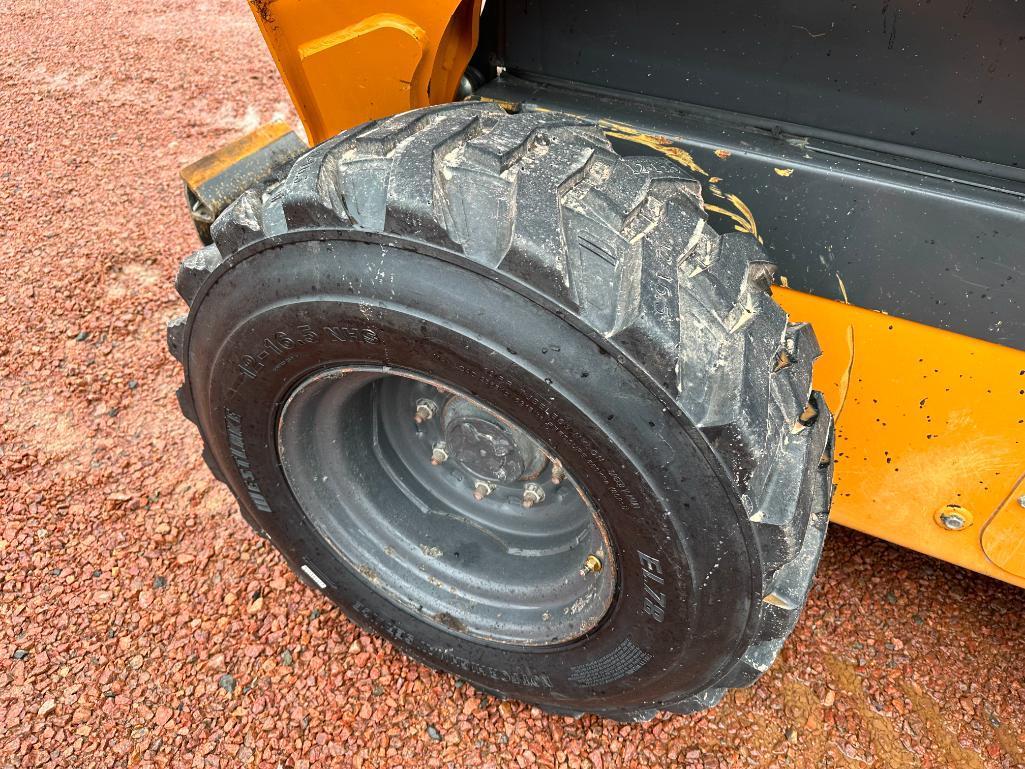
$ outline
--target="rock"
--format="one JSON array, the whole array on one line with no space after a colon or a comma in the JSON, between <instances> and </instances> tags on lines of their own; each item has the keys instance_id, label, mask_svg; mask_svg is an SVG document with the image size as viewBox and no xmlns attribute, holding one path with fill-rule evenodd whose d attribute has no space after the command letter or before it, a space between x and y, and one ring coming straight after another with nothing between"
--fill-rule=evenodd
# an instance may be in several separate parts
<instances>
[{"instance_id":1,"label":"rock","mask_svg":"<svg viewBox=\"0 0 1025 769\"><path fill-rule=\"evenodd\" d=\"M290 667L293 665L293 656L289 649L285 649L281 655L281 661L283 665Z\"/></svg>"},{"instance_id":2,"label":"rock","mask_svg":"<svg viewBox=\"0 0 1025 769\"><path fill-rule=\"evenodd\" d=\"M427 729L427 733L430 739L434 741L439 741L443 740L442 735L434 725L428 724Z\"/></svg>"},{"instance_id":3,"label":"rock","mask_svg":"<svg viewBox=\"0 0 1025 769\"><path fill-rule=\"evenodd\" d=\"M90 334L88 331L83 330L78 333L74 338L76 342L84 342L89 338Z\"/></svg>"},{"instance_id":4,"label":"rock","mask_svg":"<svg viewBox=\"0 0 1025 769\"><path fill-rule=\"evenodd\" d=\"M16 649L12 655L13 660L23 660L28 656L29 652L23 649Z\"/></svg>"},{"instance_id":5,"label":"rock","mask_svg":"<svg viewBox=\"0 0 1025 769\"><path fill-rule=\"evenodd\" d=\"M157 707L154 716L154 723L159 727L161 727L169 721L173 715L173 711L169 707L161 705Z\"/></svg>"},{"instance_id":6,"label":"rock","mask_svg":"<svg viewBox=\"0 0 1025 769\"><path fill-rule=\"evenodd\" d=\"M218 685L229 694L233 693L236 687L236 680L231 674L223 674L218 681Z\"/></svg>"},{"instance_id":7,"label":"rock","mask_svg":"<svg viewBox=\"0 0 1025 769\"><path fill-rule=\"evenodd\" d=\"M38 716L45 716L52 712L56 709L56 703L54 699L48 699L43 702L38 711Z\"/></svg>"},{"instance_id":8,"label":"rock","mask_svg":"<svg viewBox=\"0 0 1025 769\"><path fill-rule=\"evenodd\" d=\"M158 576L154 578L153 585L154 589L162 589L166 587L167 583L166 577L162 576Z\"/></svg>"}]
</instances>

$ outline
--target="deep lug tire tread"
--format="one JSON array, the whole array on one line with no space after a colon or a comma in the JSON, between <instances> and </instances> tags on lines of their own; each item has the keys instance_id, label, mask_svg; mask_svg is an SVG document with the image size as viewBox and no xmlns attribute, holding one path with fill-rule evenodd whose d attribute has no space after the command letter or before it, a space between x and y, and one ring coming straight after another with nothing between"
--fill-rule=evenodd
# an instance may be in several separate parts
<instances>
[{"instance_id":1,"label":"deep lug tire tread","mask_svg":"<svg viewBox=\"0 0 1025 769\"><path fill-rule=\"evenodd\" d=\"M687 714L717 705L729 688L749 686L772 664L807 599L824 540L832 491L833 420L819 393L811 391L812 363L821 352L809 325L791 323L770 293L772 269L756 239L741 233L718 234L708 226L698 183L667 157L618 157L599 128L555 112L507 114L494 103L458 103L406 113L347 131L299 158L281 183L247 190L212 225L213 244L184 259L175 285L191 307L203 285L224 258L265 237L303 229L346 226L424 241L452 250L521 281L585 321L640 367L704 434L735 483L755 533L762 566L762 596L756 596L756 630L741 658L711 687L632 710L597 711L599 715L623 721L644 721L660 710ZM168 346L175 358L187 366L186 315L168 323ZM178 395L184 416L196 422L195 408L183 390ZM581 711L545 704L546 712L577 716ZM204 451L204 458L219 481L224 476Z\"/></svg>"}]
</instances>

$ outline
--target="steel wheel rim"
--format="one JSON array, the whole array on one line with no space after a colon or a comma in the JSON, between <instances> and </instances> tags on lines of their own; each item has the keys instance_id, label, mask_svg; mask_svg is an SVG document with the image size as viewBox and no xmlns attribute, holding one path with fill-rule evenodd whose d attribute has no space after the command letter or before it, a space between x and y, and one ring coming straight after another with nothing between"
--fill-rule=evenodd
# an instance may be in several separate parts
<instances>
[{"instance_id":1,"label":"steel wheel rim","mask_svg":"<svg viewBox=\"0 0 1025 769\"><path fill-rule=\"evenodd\" d=\"M561 645L582 637L597 627L611 606L616 586L616 568L604 523L580 485L564 470L560 459L504 415L435 378L379 365L336 367L307 378L294 388L278 415L276 442L279 460L292 493L316 532L356 576L388 601L438 627L474 641L526 647Z\"/></svg>"}]
</instances>

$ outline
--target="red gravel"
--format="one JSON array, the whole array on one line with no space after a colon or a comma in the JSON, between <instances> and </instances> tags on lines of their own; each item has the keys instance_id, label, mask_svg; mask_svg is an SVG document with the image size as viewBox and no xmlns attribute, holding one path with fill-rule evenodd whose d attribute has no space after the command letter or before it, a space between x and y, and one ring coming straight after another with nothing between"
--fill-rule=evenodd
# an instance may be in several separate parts
<instances>
[{"instance_id":1,"label":"red gravel","mask_svg":"<svg viewBox=\"0 0 1025 769\"><path fill-rule=\"evenodd\" d=\"M171 283L178 260L195 246L175 175L178 167L278 113L291 117L287 99L243 0L188 0L179 7L138 2L8 0L0 28L0 560L0 766L475 766L746 766L1009 767L1025 765L1023 680L1025 595L1019 590L843 530L834 529L807 613L776 666L756 687L730 696L713 712L629 727L588 717L573 722L519 704L497 703L456 680L404 659L385 642L361 634L321 597L295 581L274 551L243 523L225 489L213 482L199 460L200 440L173 403L180 370L164 349L163 320L183 310Z\"/></svg>"}]
</instances>

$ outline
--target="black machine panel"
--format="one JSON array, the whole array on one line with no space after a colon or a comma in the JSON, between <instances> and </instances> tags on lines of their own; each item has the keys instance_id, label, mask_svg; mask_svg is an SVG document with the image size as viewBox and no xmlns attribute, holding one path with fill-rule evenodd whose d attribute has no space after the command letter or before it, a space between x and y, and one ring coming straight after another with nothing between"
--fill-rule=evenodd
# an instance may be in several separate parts
<instances>
[{"instance_id":1,"label":"black machine panel","mask_svg":"<svg viewBox=\"0 0 1025 769\"><path fill-rule=\"evenodd\" d=\"M513 72L556 78L726 110L1025 169L1025 3L1020 0L743 0L703 3L674 0L615 1L611 0L491 0L502 35L497 47L503 65Z\"/></svg>"}]
</instances>

